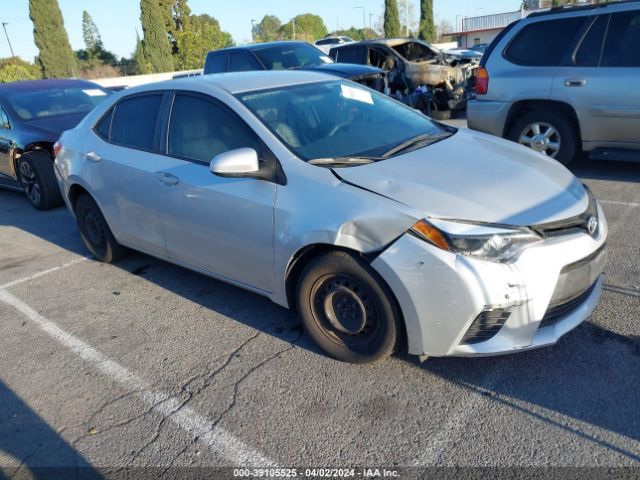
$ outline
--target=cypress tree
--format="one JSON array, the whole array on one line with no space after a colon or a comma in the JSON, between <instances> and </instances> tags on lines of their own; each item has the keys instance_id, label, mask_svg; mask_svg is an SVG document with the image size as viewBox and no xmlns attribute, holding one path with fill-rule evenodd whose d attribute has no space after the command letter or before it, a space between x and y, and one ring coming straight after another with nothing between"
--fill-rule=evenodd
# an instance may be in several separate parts
<instances>
[{"instance_id":1,"label":"cypress tree","mask_svg":"<svg viewBox=\"0 0 640 480\"><path fill-rule=\"evenodd\" d=\"M97 27L87 11L83 11L82 25L83 39L87 50L90 56L94 56L103 49L103 45L101 37Z\"/></svg>"},{"instance_id":2,"label":"cypress tree","mask_svg":"<svg viewBox=\"0 0 640 480\"><path fill-rule=\"evenodd\" d=\"M133 57L137 74L147 74L151 73L146 59L145 57L143 44L137 32L136 33L136 48Z\"/></svg>"},{"instance_id":3,"label":"cypress tree","mask_svg":"<svg viewBox=\"0 0 640 480\"><path fill-rule=\"evenodd\" d=\"M385 38L392 38L400 36L400 24L397 0L385 0L384 27Z\"/></svg>"},{"instance_id":4,"label":"cypress tree","mask_svg":"<svg viewBox=\"0 0 640 480\"><path fill-rule=\"evenodd\" d=\"M172 55L172 49L165 25L166 16L158 0L141 0L141 21L144 34L143 45L145 58L148 64L155 73L172 71L174 69Z\"/></svg>"},{"instance_id":5,"label":"cypress tree","mask_svg":"<svg viewBox=\"0 0 640 480\"><path fill-rule=\"evenodd\" d=\"M40 67L45 78L60 78L73 76L76 68L75 56L71 48L61 12L57 0L29 0L29 14L34 26L34 41L40 52L37 58L37 62Z\"/></svg>"},{"instance_id":6,"label":"cypress tree","mask_svg":"<svg viewBox=\"0 0 640 480\"><path fill-rule=\"evenodd\" d=\"M437 38L437 30L434 22L433 9L433 0L421 0L419 35L420 38L428 42L434 42Z\"/></svg>"}]
</instances>

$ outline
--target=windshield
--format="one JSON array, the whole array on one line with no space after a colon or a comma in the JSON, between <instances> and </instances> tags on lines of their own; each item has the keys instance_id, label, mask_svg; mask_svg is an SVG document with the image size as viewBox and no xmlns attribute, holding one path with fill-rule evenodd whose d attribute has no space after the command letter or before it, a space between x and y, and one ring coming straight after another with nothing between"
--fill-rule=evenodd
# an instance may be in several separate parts
<instances>
[{"instance_id":1,"label":"windshield","mask_svg":"<svg viewBox=\"0 0 640 480\"><path fill-rule=\"evenodd\" d=\"M393 49L403 57L409 61L419 62L431 60L438 57L437 53L426 45L418 42L408 42L393 46Z\"/></svg>"},{"instance_id":2,"label":"windshield","mask_svg":"<svg viewBox=\"0 0 640 480\"><path fill-rule=\"evenodd\" d=\"M302 44L284 45L265 48L254 50L254 52L264 65L267 70L282 70L293 69L327 63L332 63L334 62L321 51L310 45Z\"/></svg>"},{"instance_id":3,"label":"windshield","mask_svg":"<svg viewBox=\"0 0 640 480\"><path fill-rule=\"evenodd\" d=\"M12 108L22 120L28 120L59 116L77 113L87 113L108 96L109 92L99 88L51 88L46 90L15 93L8 97L8 101Z\"/></svg>"},{"instance_id":4,"label":"windshield","mask_svg":"<svg viewBox=\"0 0 640 480\"><path fill-rule=\"evenodd\" d=\"M415 138L436 140L451 133L417 111L376 92L347 81L332 81L324 83L316 83L283 87L266 91L244 93L236 96L246 106L300 158L307 161L328 158L363 157L379 160L389 152Z\"/></svg>"}]
</instances>

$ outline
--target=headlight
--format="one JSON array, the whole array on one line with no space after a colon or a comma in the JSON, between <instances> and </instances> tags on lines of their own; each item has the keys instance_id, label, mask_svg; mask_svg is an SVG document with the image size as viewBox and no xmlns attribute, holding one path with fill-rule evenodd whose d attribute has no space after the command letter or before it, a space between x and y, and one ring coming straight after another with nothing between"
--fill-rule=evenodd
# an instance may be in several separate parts
<instances>
[{"instance_id":1,"label":"headlight","mask_svg":"<svg viewBox=\"0 0 640 480\"><path fill-rule=\"evenodd\" d=\"M475 224L455 221L435 220L421 220L410 229L410 233L444 250L463 255L499 262L507 262L517 257L524 248L538 242L542 241L542 237L527 228L520 229L494 225Z\"/></svg>"}]
</instances>

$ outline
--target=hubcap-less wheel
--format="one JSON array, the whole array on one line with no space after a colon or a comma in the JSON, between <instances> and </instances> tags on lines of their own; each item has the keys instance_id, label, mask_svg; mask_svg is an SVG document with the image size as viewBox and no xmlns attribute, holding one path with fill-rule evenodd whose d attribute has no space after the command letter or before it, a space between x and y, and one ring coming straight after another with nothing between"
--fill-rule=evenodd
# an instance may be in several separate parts
<instances>
[{"instance_id":1,"label":"hubcap-less wheel","mask_svg":"<svg viewBox=\"0 0 640 480\"><path fill-rule=\"evenodd\" d=\"M519 137L519 143L543 154L555 158L561 150L561 138L557 129L551 124L543 122L536 122L526 127L521 133Z\"/></svg>"},{"instance_id":2,"label":"hubcap-less wheel","mask_svg":"<svg viewBox=\"0 0 640 480\"><path fill-rule=\"evenodd\" d=\"M84 211L83 218L84 232L95 250L101 254L105 253L106 247L106 234L102 226L101 220L97 212L92 209L87 209Z\"/></svg>"},{"instance_id":3,"label":"hubcap-less wheel","mask_svg":"<svg viewBox=\"0 0 640 480\"><path fill-rule=\"evenodd\" d=\"M20 176L20 181L30 201L35 205L40 205L41 197L40 187L33 169L27 161L21 161L19 170Z\"/></svg>"},{"instance_id":4,"label":"hubcap-less wheel","mask_svg":"<svg viewBox=\"0 0 640 480\"><path fill-rule=\"evenodd\" d=\"M341 345L347 345L351 348L359 349L366 348L371 341L375 339L380 309L376 304L374 296L365 285L351 278L337 275L325 275L316 281L311 293L313 314L315 321L329 339Z\"/></svg>"}]
</instances>

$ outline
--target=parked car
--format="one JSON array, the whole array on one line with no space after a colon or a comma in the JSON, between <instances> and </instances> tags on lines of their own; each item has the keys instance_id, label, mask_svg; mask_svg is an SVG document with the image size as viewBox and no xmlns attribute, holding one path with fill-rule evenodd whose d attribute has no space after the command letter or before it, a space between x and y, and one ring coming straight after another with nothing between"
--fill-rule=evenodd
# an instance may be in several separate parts
<instances>
[{"instance_id":1,"label":"parked car","mask_svg":"<svg viewBox=\"0 0 640 480\"><path fill-rule=\"evenodd\" d=\"M72 128L93 108L108 96L110 92L91 82L80 80L38 80L0 84L0 187L24 191L32 205L37 209L44 210L60 206L63 202L55 178L53 168L54 153L53 146L63 131Z\"/></svg>"},{"instance_id":2,"label":"parked car","mask_svg":"<svg viewBox=\"0 0 640 480\"><path fill-rule=\"evenodd\" d=\"M398 39L370 40L332 48L329 54L334 61L375 66L383 69L387 74L390 90L398 99L418 108L435 119L450 119L453 111L466 109L467 100L474 87L476 65L468 64L461 65L459 59L447 59L443 52L420 40L402 38ZM415 104L413 95L418 89L427 91L426 102Z\"/></svg>"},{"instance_id":3,"label":"parked car","mask_svg":"<svg viewBox=\"0 0 640 480\"><path fill-rule=\"evenodd\" d=\"M477 52L481 54L484 54L489 44L485 43L481 43L483 44L479 44L469 47L469 51L470 50Z\"/></svg>"},{"instance_id":4,"label":"parked car","mask_svg":"<svg viewBox=\"0 0 640 480\"><path fill-rule=\"evenodd\" d=\"M454 49L443 52L446 58L452 63L456 62L458 64L479 63L483 55L483 54L477 51L469 49Z\"/></svg>"},{"instance_id":5,"label":"parked car","mask_svg":"<svg viewBox=\"0 0 640 480\"><path fill-rule=\"evenodd\" d=\"M483 58L477 81L477 99L469 104L468 123L471 128L513 140L566 164L581 150L589 152L591 159L602 160L610 159L640 161L640 82L640 2L621 2L617 4L556 9L532 15L507 27L489 47Z\"/></svg>"},{"instance_id":6,"label":"parked car","mask_svg":"<svg viewBox=\"0 0 640 480\"><path fill-rule=\"evenodd\" d=\"M315 42L315 46L326 54L328 54L331 48L338 45L342 45L350 43L354 43L356 41L346 36L329 36L331 37L326 37Z\"/></svg>"},{"instance_id":7,"label":"parked car","mask_svg":"<svg viewBox=\"0 0 640 480\"><path fill-rule=\"evenodd\" d=\"M385 91L387 86L384 71L378 68L352 64L336 64L321 51L306 42L283 41L265 43L239 47L235 47L209 52L206 59L204 70L204 74L212 74L245 71L270 70L305 70L322 72L342 78L347 78L381 92Z\"/></svg>"},{"instance_id":8,"label":"parked car","mask_svg":"<svg viewBox=\"0 0 640 480\"><path fill-rule=\"evenodd\" d=\"M484 134L444 126L382 94L349 82L313 72L247 72L166 82L134 88L99 106L75 129L64 133L57 147L56 171L59 183L85 243L96 259L110 263L123 255L127 246L264 295L280 305L297 308L308 333L327 354L344 361L364 362L382 359L407 342L410 355L467 356L515 352L550 345L583 321L595 307L601 294L607 223L593 195L562 165L516 144Z\"/></svg>"}]
</instances>

